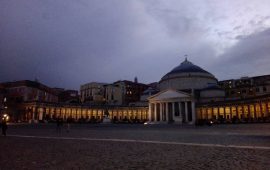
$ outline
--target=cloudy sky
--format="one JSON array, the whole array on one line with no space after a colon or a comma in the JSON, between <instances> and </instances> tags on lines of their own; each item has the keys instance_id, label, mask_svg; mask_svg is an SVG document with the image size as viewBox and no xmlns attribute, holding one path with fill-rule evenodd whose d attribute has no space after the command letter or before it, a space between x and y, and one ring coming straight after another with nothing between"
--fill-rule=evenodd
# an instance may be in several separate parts
<instances>
[{"instance_id":1,"label":"cloudy sky","mask_svg":"<svg viewBox=\"0 0 270 170\"><path fill-rule=\"evenodd\" d=\"M72 89L79 89L80 84L94 81L111 83L118 80L133 80L137 75L139 82L147 83L159 81L161 77L183 61L186 53L190 61L212 73L220 80L250 76L270 74L270 5L269 0L228 0L224 1L214 0L100 0L0 0L0 82L27 79L32 80L36 79L45 84L52 87L62 87Z\"/></svg>"}]
</instances>

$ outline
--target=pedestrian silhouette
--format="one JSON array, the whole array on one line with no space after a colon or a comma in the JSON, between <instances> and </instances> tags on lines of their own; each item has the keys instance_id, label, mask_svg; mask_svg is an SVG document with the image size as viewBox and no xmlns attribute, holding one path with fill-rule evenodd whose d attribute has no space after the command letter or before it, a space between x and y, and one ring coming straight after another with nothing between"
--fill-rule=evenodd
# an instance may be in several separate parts
<instances>
[{"instance_id":1,"label":"pedestrian silhouette","mask_svg":"<svg viewBox=\"0 0 270 170\"><path fill-rule=\"evenodd\" d=\"M2 135L6 136L7 124L6 118L2 118L2 123L1 121L2 127Z\"/></svg>"},{"instance_id":2,"label":"pedestrian silhouette","mask_svg":"<svg viewBox=\"0 0 270 170\"><path fill-rule=\"evenodd\" d=\"M67 119L67 132L71 131L70 130L71 118L69 116Z\"/></svg>"},{"instance_id":3,"label":"pedestrian silhouette","mask_svg":"<svg viewBox=\"0 0 270 170\"><path fill-rule=\"evenodd\" d=\"M61 129L63 124L63 120L59 117L56 119L57 131L59 133L61 133Z\"/></svg>"}]
</instances>

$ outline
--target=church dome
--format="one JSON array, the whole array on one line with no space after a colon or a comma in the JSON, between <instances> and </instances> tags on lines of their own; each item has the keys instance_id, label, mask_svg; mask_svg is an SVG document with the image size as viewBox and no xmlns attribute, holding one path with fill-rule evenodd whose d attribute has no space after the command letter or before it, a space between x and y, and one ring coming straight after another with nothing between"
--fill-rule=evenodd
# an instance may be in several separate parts
<instances>
[{"instance_id":1,"label":"church dome","mask_svg":"<svg viewBox=\"0 0 270 170\"><path fill-rule=\"evenodd\" d=\"M187 57L182 63L173 69L168 73L160 79L159 86L161 90L170 89L182 90L195 89L201 89L205 88L210 84L217 84L217 79L210 73L198 66L187 60Z\"/></svg>"},{"instance_id":2,"label":"church dome","mask_svg":"<svg viewBox=\"0 0 270 170\"><path fill-rule=\"evenodd\" d=\"M185 60L184 62L183 62L172 70L173 71L171 71L167 74L183 73L188 73L186 72L191 73L196 72L200 73L204 73L211 74L198 66L196 65L195 65L191 62L186 59Z\"/></svg>"}]
</instances>

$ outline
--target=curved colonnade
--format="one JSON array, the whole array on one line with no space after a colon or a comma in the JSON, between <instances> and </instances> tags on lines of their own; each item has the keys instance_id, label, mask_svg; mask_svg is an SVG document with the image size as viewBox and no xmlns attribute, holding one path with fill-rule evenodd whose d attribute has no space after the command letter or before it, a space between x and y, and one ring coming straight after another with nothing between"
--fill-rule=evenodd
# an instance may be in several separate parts
<instances>
[{"instance_id":1,"label":"curved colonnade","mask_svg":"<svg viewBox=\"0 0 270 170\"><path fill-rule=\"evenodd\" d=\"M266 99L264 100L258 100L243 102L244 101L235 102L229 103L231 102L220 104L210 104L202 105L204 104L199 105L196 109L196 113L197 119L216 120L221 119L219 120L231 121L237 119L237 120L241 120L247 122L259 121L267 119L270 119L270 99Z\"/></svg>"},{"instance_id":2,"label":"curved colonnade","mask_svg":"<svg viewBox=\"0 0 270 170\"><path fill-rule=\"evenodd\" d=\"M65 105L61 106L54 104L34 103L29 104L25 105L24 110L24 120L42 120L55 119L59 117L65 120L68 118L71 118L75 120L84 119L88 120L92 119L96 119L98 120L102 119L106 114L112 121L112 119L123 120L123 119L128 120L146 120L148 119L147 114L148 116L148 108L146 107L108 107L110 108L101 107L95 106L97 107L85 106L68 106L70 105L65 106Z\"/></svg>"}]
</instances>

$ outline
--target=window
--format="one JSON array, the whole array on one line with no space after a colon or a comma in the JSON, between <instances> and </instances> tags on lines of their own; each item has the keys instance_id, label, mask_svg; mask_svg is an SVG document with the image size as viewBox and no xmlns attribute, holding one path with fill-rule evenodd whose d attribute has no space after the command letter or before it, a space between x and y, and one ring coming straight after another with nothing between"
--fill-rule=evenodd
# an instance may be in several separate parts
<instances>
[{"instance_id":1,"label":"window","mask_svg":"<svg viewBox=\"0 0 270 170\"><path fill-rule=\"evenodd\" d=\"M264 85L263 90L264 92L267 91L266 87Z\"/></svg>"}]
</instances>

